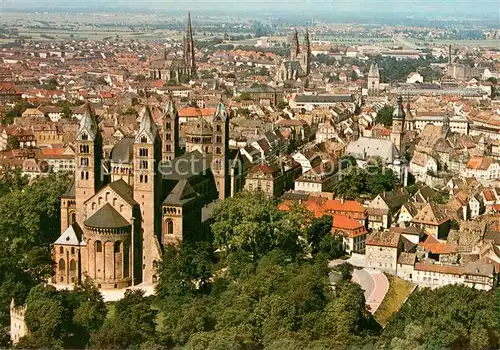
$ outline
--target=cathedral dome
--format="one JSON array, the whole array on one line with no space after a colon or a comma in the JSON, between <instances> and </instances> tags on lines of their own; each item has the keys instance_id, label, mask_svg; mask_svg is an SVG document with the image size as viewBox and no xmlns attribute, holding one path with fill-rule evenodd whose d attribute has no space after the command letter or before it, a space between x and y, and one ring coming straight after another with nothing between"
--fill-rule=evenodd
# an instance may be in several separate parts
<instances>
[{"instance_id":1,"label":"cathedral dome","mask_svg":"<svg viewBox=\"0 0 500 350\"><path fill-rule=\"evenodd\" d=\"M133 153L134 137L125 137L116 144L112 149L110 158L113 163L132 163L133 159Z\"/></svg>"}]
</instances>

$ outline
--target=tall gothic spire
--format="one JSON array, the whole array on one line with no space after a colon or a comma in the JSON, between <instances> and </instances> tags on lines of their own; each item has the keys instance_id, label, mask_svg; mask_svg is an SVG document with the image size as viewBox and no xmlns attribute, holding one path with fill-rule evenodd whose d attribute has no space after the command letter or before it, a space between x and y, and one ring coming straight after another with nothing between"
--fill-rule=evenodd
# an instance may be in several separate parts
<instances>
[{"instance_id":1,"label":"tall gothic spire","mask_svg":"<svg viewBox=\"0 0 500 350\"><path fill-rule=\"evenodd\" d=\"M184 44L184 53L185 57L184 58L187 64L191 71L192 76L196 73L195 54L193 32L192 28L191 15L188 11L188 20L186 34Z\"/></svg>"},{"instance_id":2,"label":"tall gothic spire","mask_svg":"<svg viewBox=\"0 0 500 350\"><path fill-rule=\"evenodd\" d=\"M157 134L157 128L155 123L153 120L150 108L146 105L140 113L139 113L141 118L140 121L138 133L137 132L135 143L152 143L155 141ZM146 137L146 142L143 142L143 137Z\"/></svg>"},{"instance_id":3,"label":"tall gothic spire","mask_svg":"<svg viewBox=\"0 0 500 350\"><path fill-rule=\"evenodd\" d=\"M291 60L296 60L298 55L300 51L299 44L298 32L296 28L294 31L292 42L291 51Z\"/></svg>"}]
</instances>

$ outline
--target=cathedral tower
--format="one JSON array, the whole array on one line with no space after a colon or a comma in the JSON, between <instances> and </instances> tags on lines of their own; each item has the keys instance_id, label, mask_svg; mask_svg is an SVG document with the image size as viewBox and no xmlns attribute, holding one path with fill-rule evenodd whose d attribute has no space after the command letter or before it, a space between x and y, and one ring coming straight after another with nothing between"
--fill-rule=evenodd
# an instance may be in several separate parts
<instances>
[{"instance_id":1,"label":"cathedral tower","mask_svg":"<svg viewBox=\"0 0 500 350\"><path fill-rule=\"evenodd\" d=\"M163 142L163 152L162 161L169 161L179 156L180 156L179 137L179 117L178 112L175 106L173 101L168 101L165 106L164 117Z\"/></svg>"},{"instance_id":2,"label":"cathedral tower","mask_svg":"<svg viewBox=\"0 0 500 350\"><path fill-rule=\"evenodd\" d=\"M380 74L378 66L376 63L372 63L368 74L368 95L378 95L380 91Z\"/></svg>"},{"instance_id":3,"label":"cathedral tower","mask_svg":"<svg viewBox=\"0 0 500 350\"><path fill-rule=\"evenodd\" d=\"M298 56L300 52L299 41L298 37L298 33L296 29L294 31L291 47L290 60L293 61L297 60Z\"/></svg>"},{"instance_id":4,"label":"cathedral tower","mask_svg":"<svg viewBox=\"0 0 500 350\"><path fill-rule=\"evenodd\" d=\"M188 14L188 21L186 33L186 36L184 40L184 59L190 72L191 76L197 75L196 74L195 51L195 44L193 34L190 11Z\"/></svg>"},{"instance_id":5,"label":"cathedral tower","mask_svg":"<svg viewBox=\"0 0 500 350\"><path fill-rule=\"evenodd\" d=\"M223 199L229 196L230 192L229 169L229 114L224 104L220 101L213 118L213 142L212 165L212 169L220 199Z\"/></svg>"},{"instance_id":6,"label":"cathedral tower","mask_svg":"<svg viewBox=\"0 0 500 350\"><path fill-rule=\"evenodd\" d=\"M311 52L310 39L308 30L306 27L306 33L304 39L305 43L304 45L304 49L302 50L302 54L303 56L301 62L303 69L306 73L308 75L310 74L310 70Z\"/></svg>"},{"instance_id":7,"label":"cathedral tower","mask_svg":"<svg viewBox=\"0 0 500 350\"><path fill-rule=\"evenodd\" d=\"M402 96L398 95L396 105L394 109L393 116L393 123L392 127L391 140L398 150L401 156L403 156L406 150L404 148L403 141L404 133L405 117L405 113L404 108L402 102Z\"/></svg>"},{"instance_id":8,"label":"cathedral tower","mask_svg":"<svg viewBox=\"0 0 500 350\"><path fill-rule=\"evenodd\" d=\"M140 204L141 212L142 244L142 273L144 281L151 283L156 268L154 261L159 259L159 253L156 248L159 247L157 235L160 231L160 211L161 177L157 169L161 156L161 142L159 137L157 128L152 118L149 107L145 107L141 112L141 118L138 132L135 139L133 152L134 156L134 184L133 195L136 202ZM140 244L141 240L136 238L134 243Z\"/></svg>"},{"instance_id":9,"label":"cathedral tower","mask_svg":"<svg viewBox=\"0 0 500 350\"><path fill-rule=\"evenodd\" d=\"M76 218L79 223L85 221L85 210L84 203L97 192L101 185L102 181L101 176L102 140L95 116L88 101L85 106L85 111L80 122L76 139L76 160L75 183L76 211Z\"/></svg>"}]
</instances>

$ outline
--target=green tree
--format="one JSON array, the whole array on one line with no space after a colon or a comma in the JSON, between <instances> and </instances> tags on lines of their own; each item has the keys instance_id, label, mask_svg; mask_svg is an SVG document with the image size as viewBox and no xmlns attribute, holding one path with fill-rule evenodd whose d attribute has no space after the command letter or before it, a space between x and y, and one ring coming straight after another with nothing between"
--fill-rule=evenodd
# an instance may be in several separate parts
<instances>
[{"instance_id":1,"label":"green tree","mask_svg":"<svg viewBox=\"0 0 500 350\"><path fill-rule=\"evenodd\" d=\"M20 145L19 139L16 135L12 135L8 137L7 142L7 149L18 149Z\"/></svg>"},{"instance_id":2,"label":"green tree","mask_svg":"<svg viewBox=\"0 0 500 350\"><path fill-rule=\"evenodd\" d=\"M304 224L304 216L297 207L289 213L278 210L275 201L267 197L264 193L256 191L240 193L221 202L214 212L215 221L212 225L215 246L229 255L236 252L247 254L251 261L255 262L262 256L277 247L281 247L291 253L296 253L299 248L298 237L300 233L300 229Z\"/></svg>"},{"instance_id":3,"label":"green tree","mask_svg":"<svg viewBox=\"0 0 500 350\"><path fill-rule=\"evenodd\" d=\"M376 116L375 121L378 124L382 124L386 126L392 126L392 115L394 111L394 107L392 106L388 106L386 105L378 111Z\"/></svg>"},{"instance_id":4,"label":"green tree","mask_svg":"<svg viewBox=\"0 0 500 350\"><path fill-rule=\"evenodd\" d=\"M123 299L120 300L115 303L115 313L113 317L106 319L102 328L98 331L91 334L91 338L90 347L95 348L122 349L126 348L137 347L146 341L154 339L155 331L155 312L151 307L151 303L149 299L145 298L143 290L127 290Z\"/></svg>"}]
</instances>

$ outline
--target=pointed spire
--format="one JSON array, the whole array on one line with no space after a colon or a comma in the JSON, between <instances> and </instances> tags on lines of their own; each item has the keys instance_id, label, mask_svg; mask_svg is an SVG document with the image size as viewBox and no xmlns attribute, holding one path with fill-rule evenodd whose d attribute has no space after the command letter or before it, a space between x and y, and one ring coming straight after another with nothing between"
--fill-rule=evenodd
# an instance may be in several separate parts
<instances>
[{"instance_id":1,"label":"pointed spire","mask_svg":"<svg viewBox=\"0 0 500 350\"><path fill-rule=\"evenodd\" d=\"M178 117L177 109L176 108L174 103L170 98L170 100L166 102L165 107L164 114L166 119L173 119L177 117Z\"/></svg>"},{"instance_id":2,"label":"pointed spire","mask_svg":"<svg viewBox=\"0 0 500 350\"><path fill-rule=\"evenodd\" d=\"M95 138L98 129L94 114L91 107L89 102L87 101L84 106L84 112L82 117L80 121L77 137L78 139L82 133L86 133L89 139L91 140Z\"/></svg>"},{"instance_id":3,"label":"pointed spire","mask_svg":"<svg viewBox=\"0 0 500 350\"><path fill-rule=\"evenodd\" d=\"M191 39L193 34L192 32L192 28L191 15L189 11L188 14L188 18L187 31L187 35L188 39Z\"/></svg>"},{"instance_id":4,"label":"pointed spire","mask_svg":"<svg viewBox=\"0 0 500 350\"><path fill-rule=\"evenodd\" d=\"M395 119L404 120L405 116L405 113L402 102L402 96L398 94L397 99L396 106L395 106L393 114L393 119Z\"/></svg>"},{"instance_id":5,"label":"pointed spire","mask_svg":"<svg viewBox=\"0 0 500 350\"><path fill-rule=\"evenodd\" d=\"M374 62L374 63L371 64L370 69L368 75L372 77L378 77L380 75L379 71L378 64Z\"/></svg>"},{"instance_id":6,"label":"pointed spire","mask_svg":"<svg viewBox=\"0 0 500 350\"><path fill-rule=\"evenodd\" d=\"M308 28L306 28L306 32L304 38L305 38L305 42L306 46L308 46L309 49L310 43L310 38L308 30Z\"/></svg>"},{"instance_id":7,"label":"pointed spire","mask_svg":"<svg viewBox=\"0 0 500 350\"><path fill-rule=\"evenodd\" d=\"M218 105L215 113L213 119L213 121L228 121L229 119L229 114L225 105L221 100Z\"/></svg>"},{"instance_id":8,"label":"pointed spire","mask_svg":"<svg viewBox=\"0 0 500 350\"><path fill-rule=\"evenodd\" d=\"M135 142L138 143L144 143L142 137L146 137L148 143L152 143L156 139L157 133L157 128L152 116L150 108L146 105L143 109L139 114L141 117L138 131Z\"/></svg>"}]
</instances>

